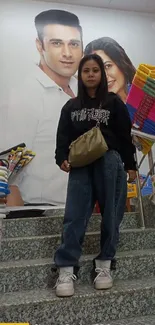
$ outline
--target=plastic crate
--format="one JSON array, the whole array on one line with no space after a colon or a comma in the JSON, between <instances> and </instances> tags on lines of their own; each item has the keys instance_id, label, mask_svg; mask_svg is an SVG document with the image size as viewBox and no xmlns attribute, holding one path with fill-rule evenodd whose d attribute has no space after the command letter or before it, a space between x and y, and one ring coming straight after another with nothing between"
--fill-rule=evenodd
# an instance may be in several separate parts
<instances>
[{"instance_id":1,"label":"plastic crate","mask_svg":"<svg viewBox=\"0 0 155 325\"><path fill-rule=\"evenodd\" d=\"M146 183L141 191L143 197L144 196L151 195L153 193L153 189L151 177L149 176ZM146 175L142 174L141 176L140 174L140 180L141 186L142 184L146 178Z\"/></svg>"}]
</instances>

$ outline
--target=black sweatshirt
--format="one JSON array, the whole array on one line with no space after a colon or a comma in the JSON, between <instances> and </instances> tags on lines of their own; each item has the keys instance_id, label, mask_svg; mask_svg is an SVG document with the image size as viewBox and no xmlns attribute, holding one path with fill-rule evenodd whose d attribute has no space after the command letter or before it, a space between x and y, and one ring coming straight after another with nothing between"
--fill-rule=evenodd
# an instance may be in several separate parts
<instances>
[{"instance_id":1,"label":"black sweatshirt","mask_svg":"<svg viewBox=\"0 0 155 325\"><path fill-rule=\"evenodd\" d=\"M107 103L103 108L98 106L95 98L87 97L86 103L81 108L81 102L78 97L71 99L66 103L62 109L57 131L56 152L55 156L57 165L61 166L64 160L68 160L69 148L72 141L73 141L96 125L97 121L100 120L100 128L103 135L107 143L109 150L116 150L120 155L124 164L125 170L136 170L136 163L134 158L135 148L132 143L131 130L131 123L127 108L125 104L121 100L118 96L113 93L109 93Z\"/></svg>"}]
</instances>

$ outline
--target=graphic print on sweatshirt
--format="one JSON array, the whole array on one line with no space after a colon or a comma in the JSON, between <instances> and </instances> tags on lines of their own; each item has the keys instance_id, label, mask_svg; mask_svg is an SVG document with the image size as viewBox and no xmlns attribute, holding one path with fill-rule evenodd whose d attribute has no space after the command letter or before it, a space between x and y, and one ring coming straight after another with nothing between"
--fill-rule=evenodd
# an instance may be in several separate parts
<instances>
[{"instance_id":1,"label":"graphic print on sweatshirt","mask_svg":"<svg viewBox=\"0 0 155 325\"><path fill-rule=\"evenodd\" d=\"M110 111L108 110L102 109L98 109L92 108L90 109L84 108L80 110L76 110L72 112L71 113L71 119L74 123L74 121L78 122L87 120L88 121L94 120L94 121L105 124L107 126L108 126L108 122L110 117Z\"/></svg>"}]
</instances>

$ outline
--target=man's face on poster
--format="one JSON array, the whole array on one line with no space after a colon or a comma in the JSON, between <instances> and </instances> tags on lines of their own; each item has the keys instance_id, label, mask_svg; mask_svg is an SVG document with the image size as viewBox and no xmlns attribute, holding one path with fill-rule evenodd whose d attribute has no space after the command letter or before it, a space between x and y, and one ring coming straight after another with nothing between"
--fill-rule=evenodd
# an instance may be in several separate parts
<instances>
[{"instance_id":1,"label":"man's face on poster","mask_svg":"<svg viewBox=\"0 0 155 325\"><path fill-rule=\"evenodd\" d=\"M63 77L69 77L73 76L78 69L79 63L82 57L82 42L80 32L76 27L73 27L56 24L51 24L44 27L44 32L41 53L47 66L53 71L59 75Z\"/></svg>"}]
</instances>

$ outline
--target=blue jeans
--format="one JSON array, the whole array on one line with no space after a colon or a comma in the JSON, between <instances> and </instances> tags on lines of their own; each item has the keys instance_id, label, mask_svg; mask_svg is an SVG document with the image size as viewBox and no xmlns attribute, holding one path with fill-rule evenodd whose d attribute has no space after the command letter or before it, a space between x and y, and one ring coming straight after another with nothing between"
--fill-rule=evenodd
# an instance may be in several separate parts
<instances>
[{"instance_id":1,"label":"blue jeans","mask_svg":"<svg viewBox=\"0 0 155 325\"><path fill-rule=\"evenodd\" d=\"M64 219L62 238L62 242L55 254L55 263L57 267L72 266L77 266L82 252L82 246L84 239L84 237L88 222L92 214L96 200L99 202L100 209L102 217L101 230L100 253L96 258L102 260L111 260L114 258L119 238L119 226L123 217L126 203L127 191L127 180L122 161L119 154L116 151L112 150L107 152L104 156L88 166L81 168L75 168L70 171Z\"/></svg>"}]
</instances>

